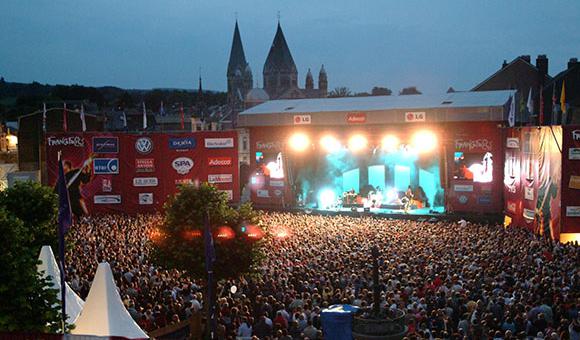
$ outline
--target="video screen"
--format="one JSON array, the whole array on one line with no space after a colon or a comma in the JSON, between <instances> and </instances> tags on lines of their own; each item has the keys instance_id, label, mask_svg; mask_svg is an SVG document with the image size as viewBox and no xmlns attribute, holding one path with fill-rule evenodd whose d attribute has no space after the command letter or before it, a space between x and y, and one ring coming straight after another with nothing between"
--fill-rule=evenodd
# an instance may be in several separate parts
<instances>
[{"instance_id":1,"label":"video screen","mask_svg":"<svg viewBox=\"0 0 580 340\"><path fill-rule=\"evenodd\" d=\"M454 179L465 180L469 180L480 183L489 183L493 181L493 156L491 152L479 153L473 153L455 152L454 157Z\"/></svg>"}]
</instances>

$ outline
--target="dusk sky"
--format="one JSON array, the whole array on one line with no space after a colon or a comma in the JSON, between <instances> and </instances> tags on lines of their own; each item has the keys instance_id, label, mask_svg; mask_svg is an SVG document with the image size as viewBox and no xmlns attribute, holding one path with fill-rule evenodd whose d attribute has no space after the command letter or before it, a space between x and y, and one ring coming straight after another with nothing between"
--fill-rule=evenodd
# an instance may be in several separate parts
<instances>
[{"instance_id":1,"label":"dusk sky","mask_svg":"<svg viewBox=\"0 0 580 340\"><path fill-rule=\"evenodd\" d=\"M354 92L369 91L374 86L385 86L397 91L406 86L416 86L425 93L444 92L450 85L459 90L468 90L496 71L504 59L510 61L518 55L530 54L533 61L539 53L549 57L549 73L553 75L565 68L569 57L580 57L580 1L516 1L496 0L474 1L367 1L259 0L254 1L144 0L31 0L1 0L0 5L0 73L7 81L100 86L109 85L130 88L195 88L201 66L205 89L226 90L226 71L236 14L246 55L256 81L262 85L262 68L274 36L279 10L283 30L299 71L299 86L303 87L307 69L311 68L316 81L322 63L328 72L329 89L344 85Z\"/></svg>"}]
</instances>

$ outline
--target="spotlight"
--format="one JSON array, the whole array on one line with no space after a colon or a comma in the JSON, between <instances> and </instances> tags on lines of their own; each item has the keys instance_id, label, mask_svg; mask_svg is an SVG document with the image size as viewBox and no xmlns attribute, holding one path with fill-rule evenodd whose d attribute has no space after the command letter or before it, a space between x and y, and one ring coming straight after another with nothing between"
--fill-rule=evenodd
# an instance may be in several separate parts
<instances>
[{"instance_id":1,"label":"spotlight","mask_svg":"<svg viewBox=\"0 0 580 340\"><path fill-rule=\"evenodd\" d=\"M305 150L306 150L310 143L310 141L307 135L303 133L295 133L290 137L289 142L290 148L295 151L301 152Z\"/></svg>"},{"instance_id":2,"label":"spotlight","mask_svg":"<svg viewBox=\"0 0 580 340\"><path fill-rule=\"evenodd\" d=\"M420 131L415 133L412 140L412 145L414 149L421 153L429 152L434 150L437 146L437 138L433 132L427 131Z\"/></svg>"},{"instance_id":3,"label":"spotlight","mask_svg":"<svg viewBox=\"0 0 580 340\"><path fill-rule=\"evenodd\" d=\"M320 206L324 209L330 208L334 203L336 199L334 191L330 189L324 189L319 192L319 197Z\"/></svg>"},{"instance_id":4,"label":"spotlight","mask_svg":"<svg viewBox=\"0 0 580 340\"><path fill-rule=\"evenodd\" d=\"M334 153L340 150L341 147L340 142L334 137L329 135L321 138L320 143L321 146L323 150L329 153Z\"/></svg>"},{"instance_id":5,"label":"spotlight","mask_svg":"<svg viewBox=\"0 0 580 340\"><path fill-rule=\"evenodd\" d=\"M348 142L349 149L353 152L357 152L361 151L366 148L368 143L367 138L362 135L358 134L356 134L351 137Z\"/></svg>"},{"instance_id":6,"label":"spotlight","mask_svg":"<svg viewBox=\"0 0 580 340\"><path fill-rule=\"evenodd\" d=\"M382 146L383 150L388 151L395 151L399 146L399 140L396 136L392 135L386 135L382 140Z\"/></svg>"}]
</instances>

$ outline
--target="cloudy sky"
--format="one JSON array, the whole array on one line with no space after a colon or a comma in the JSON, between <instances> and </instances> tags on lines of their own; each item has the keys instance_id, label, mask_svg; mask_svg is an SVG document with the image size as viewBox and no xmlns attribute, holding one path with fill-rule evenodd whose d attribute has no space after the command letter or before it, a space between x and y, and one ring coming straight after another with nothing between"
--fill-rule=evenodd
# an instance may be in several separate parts
<instances>
[{"instance_id":1,"label":"cloudy sky","mask_svg":"<svg viewBox=\"0 0 580 340\"><path fill-rule=\"evenodd\" d=\"M328 74L330 88L345 86L356 92L368 91L374 86L386 86L396 91L411 84L426 93L443 92L450 86L458 89L469 89L498 69L504 59L510 60L519 55L548 54L551 74L562 71L570 57L580 57L580 1L512 0L464 0L460 1L370 0L359 1L325 0L156 0L0 0L0 73L7 81L89 85L94 86L112 85L129 88L195 88L200 66L205 88L219 90L226 89L226 71L236 14L238 19L246 55L257 80L262 84L262 68L274 35L279 11L284 32L299 71L299 84L303 85L307 69L312 68L316 78L320 65L324 64Z\"/></svg>"}]
</instances>

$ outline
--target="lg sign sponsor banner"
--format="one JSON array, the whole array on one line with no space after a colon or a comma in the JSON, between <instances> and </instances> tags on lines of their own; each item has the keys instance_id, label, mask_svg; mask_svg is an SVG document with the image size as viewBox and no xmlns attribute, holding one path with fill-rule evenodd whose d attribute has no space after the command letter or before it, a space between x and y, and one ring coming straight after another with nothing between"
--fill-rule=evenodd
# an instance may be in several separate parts
<instances>
[{"instance_id":1,"label":"lg sign sponsor banner","mask_svg":"<svg viewBox=\"0 0 580 340\"><path fill-rule=\"evenodd\" d=\"M72 183L69 189L80 193L81 198L89 213L110 212L123 212L131 214L160 211L167 197L176 193L180 185L211 181L236 202L239 198L239 179L237 163L236 132L231 131L217 132L206 131L197 133L175 134L151 134L141 135L120 133L116 134L107 133L63 134L51 134L46 137L48 184L54 186L57 179L58 170L57 153L62 150L63 160L70 164L71 170L83 175L78 175L79 180ZM79 195L70 195L74 198Z\"/></svg>"},{"instance_id":2,"label":"lg sign sponsor banner","mask_svg":"<svg viewBox=\"0 0 580 340\"><path fill-rule=\"evenodd\" d=\"M426 120L426 112L406 112L405 115L405 122L425 122Z\"/></svg>"},{"instance_id":3,"label":"lg sign sponsor banner","mask_svg":"<svg viewBox=\"0 0 580 340\"><path fill-rule=\"evenodd\" d=\"M307 125L311 124L311 115L294 115L293 120L294 125Z\"/></svg>"}]
</instances>

